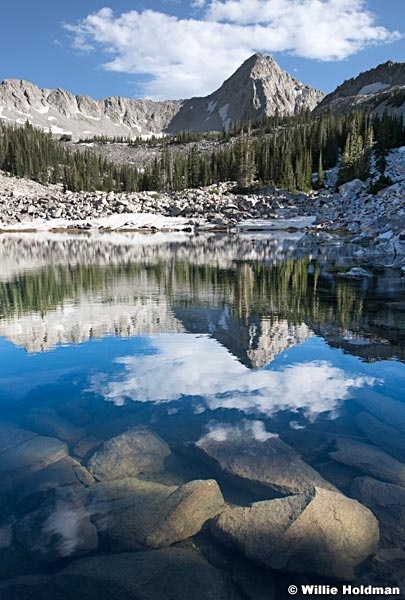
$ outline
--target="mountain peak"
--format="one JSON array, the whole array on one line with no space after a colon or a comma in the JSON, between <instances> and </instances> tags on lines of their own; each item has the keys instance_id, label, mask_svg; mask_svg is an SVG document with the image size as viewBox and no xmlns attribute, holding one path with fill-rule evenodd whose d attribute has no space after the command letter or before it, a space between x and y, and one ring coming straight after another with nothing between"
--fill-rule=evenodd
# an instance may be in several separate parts
<instances>
[{"instance_id":1,"label":"mountain peak","mask_svg":"<svg viewBox=\"0 0 405 600\"><path fill-rule=\"evenodd\" d=\"M379 111L378 106L381 105L382 112L385 108L390 109L389 102L391 97L396 94L404 96L405 90L405 62L398 62L388 61L361 73L357 76L345 81L332 92L324 98L317 108L321 110L330 107L340 111L350 110L354 108L366 108L369 104L374 110ZM398 101L394 102L397 109L402 107L402 112L405 112L405 104L398 95Z\"/></svg>"}]
</instances>

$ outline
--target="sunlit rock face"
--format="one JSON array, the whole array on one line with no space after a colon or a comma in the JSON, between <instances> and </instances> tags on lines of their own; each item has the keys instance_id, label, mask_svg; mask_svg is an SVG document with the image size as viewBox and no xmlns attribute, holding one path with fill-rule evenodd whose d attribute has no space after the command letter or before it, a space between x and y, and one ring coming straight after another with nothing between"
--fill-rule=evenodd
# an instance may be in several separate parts
<instances>
[{"instance_id":1,"label":"sunlit rock face","mask_svg":"<svg viewBox=\"0 0 405 600\"><path fill-rule=\"evenodd\" d=\"M185 101L169 125L168 130L172 132L183 130L203 131L228 129L237 121L262 117L277 114L293 114L306 109L312 110L324 97L324 93L302 83L281 69L272 57L257 53L245 61L230 78L225 81L220 88L208 96L200 98L193 98Z\"/></svg>"},{"instance_id":2,"label":"sunlit rock face","mask_svg":"<svg viewBox=\"0 0 405 600\"><path fill-rule=\"evenodd\" d=\"M379 539L379 530L378 523L372 512L356 501L348 498L339 493L319 488L310 491L280 499L254 503L248 508L232 508L222 513L215 522L213 530L218 539L231 547L239 549L251 559L273 569L298 572L310 572L318 575L346 580L351 580L354 575L354 568L376 551Z\"/></svg>"}]
</instances>

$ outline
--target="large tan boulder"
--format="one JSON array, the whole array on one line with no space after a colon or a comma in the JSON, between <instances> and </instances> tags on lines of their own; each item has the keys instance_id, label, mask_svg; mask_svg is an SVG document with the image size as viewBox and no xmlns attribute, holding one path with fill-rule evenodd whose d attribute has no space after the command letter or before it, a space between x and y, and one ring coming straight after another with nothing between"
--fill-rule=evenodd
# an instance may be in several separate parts
<instances>
[{"instance_id":1,"label":"large tan boulder","mask_svg":"<svg viewBox=\"0 0 405 600\"><path fill-rule=\"evenodd\" d=\"M354 568L377 549L379 538L379 529L377 520L369 510L358 502L338 493L315 487L312 491L284 498L254 503L249 507L232 508L225 511L216 518L213 525L213 531L216 537L228 546L239 549L249 558L269 568L296 573L307 573L344 580L351 580L354 575Z\"/></svg>"},{"instance_id":2,"label":"large tan boulder","mask_svg":"<svg viewBox=\"0 0 405 600\"><path fill-rule=\"evenodd\" d=\"M215 480L195 480L180 486L167 486L157 483L132 478L96 484L88 490L86 504L98 531L108 538L110 547L117 551L138 550L146 547L157 548L167 546L190 537L198 533L206 522L216 516L225 506L222 494Z\"/></svg>"}]
</instances>

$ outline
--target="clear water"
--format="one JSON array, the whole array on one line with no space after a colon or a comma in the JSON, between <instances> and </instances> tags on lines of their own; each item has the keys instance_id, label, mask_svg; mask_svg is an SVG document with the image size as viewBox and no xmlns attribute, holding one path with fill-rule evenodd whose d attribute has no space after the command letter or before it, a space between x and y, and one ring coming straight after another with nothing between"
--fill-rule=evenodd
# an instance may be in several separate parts
<instances>
[{"instance_id":1,"label":"clear water","mask_svg":"<svg viewBox=\"0 0 405 600\"><path fill-rule=\"evenodd\" d=\"M83 431L89 446L69 442L69 454L85 466L95 447L91 440L100 443L141 424L156 432L170 445L175 459L165 472L153 475L154 480L175 486L195 478L215 477L227 501L241 505L261 498L228 483L221 474L186 453L185 448L209 432L253 427L259 437L265 431L278 435L319 472L348 495L353 477L369 474L333 461L329 454L337 437L348 436L372 443L356 423L356 414L367 409L367 393L371 390L404 404L405 397L405 282L395 270L370 270L370 277L355 280L337 274L356 264L350 249L335 238L324 244L304 242L298 234L286 234L280 238L254 235L189 237L176 235L71 236L52 234L34 236L9 234L0 238L0 424L36 430L31 415L44 408ZM0 573L4 579L29 572L53 572L65 566L67 561L27 566L27 558L12 534L27 512L38 508L39 500L19 506L21 480L12 485L8 481L7 493L1 497L0 552L3 564ZM207 533L196 536L195 543L217 546Z\"/></svg>"}]
</instances>

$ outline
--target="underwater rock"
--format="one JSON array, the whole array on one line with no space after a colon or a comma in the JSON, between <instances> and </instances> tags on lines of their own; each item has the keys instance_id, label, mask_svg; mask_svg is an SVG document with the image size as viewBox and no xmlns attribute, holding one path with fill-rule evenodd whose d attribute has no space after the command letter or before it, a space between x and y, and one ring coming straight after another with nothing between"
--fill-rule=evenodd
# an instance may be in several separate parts
<instances>
[{"instance_id":1,"label":"underwater rock","mask_svg":"<svg viewBox=\"0 0 405 600\"><path fill-rule=\"evenodd\" d=\"M14 447L11 447L1 454L0 469L0 475L2 479L2 492L11 489L30 474L45 468L49 465L62 459L68 455L68 449L66 443L54 438L35 435L26 439Z\"/></svg>"},{"instance_id":2,"label":"underwater rock","mask_svg":"<svg viewBox=\"0 0 405 600\"><path fill-rule=\"evenodd\" d=\"M31 411L25 416L24 423L27 427L42 435L49 436L65 441L70 444L75 444L86 435L86 430L76 426L60 416L53 410L47 407L45 408L39 408Z\"/></svg>"},{"instance_id":3,"label":"underwater rock","mask_svg":"<svg viewBox=\"0 0 405 600\"><path fill-rule=\"evenodd\" d=\"M52 495L35 511L28 514L16 524L15 531L17 542L31 558L36 563L50 563L65 558L78 556L95 551L98 547L98 541L97 532L83 503L75 493L67 488L63 488Z\"/></svg>"},{"instance_id":4,"label":"underwater rock","mask_svg":"<svg viewBox=\"0 0 405 600\"><path fill-rule=\"evenodd\" d=\"M249 507L230 508L220 514L213 522L213 534L224 544L241 551L249 558L269 568L290 572L315 574L345 580L352 580L355 568L377 549L379 538L378 522L371 511L356 501L348 498L342 494L315 487L312 491L288 497L254 503Z\"/></svg>"},{"instance_id":5,"label":"underwater rock","mask_svg":"<svg viewBox=\"0 0 405 600\"><path fill-rule=\"evenodd\" d=\"M390 397L370 389L358 389L356 392L355 401L366 411L370 413L380 420L384 422L405 434L405 404Z\"/></svg>"},{"instance_id":6,"label":"underwater rock","mask_svg":"<svg viewBox=\"0 0 405 600\"><path fill-rule=\"evenodd\" d=\"M329 456L335 460L342 463L355 468L378 479L401 485L405 485L405 464L392 457L376 446L359 441L354 439L341 437L336 440L337 450L330 453Z\"/></svg>"},{"instance_id":7,"label":"underwater rock","mask_svg":"<svg viewBox=\"0 0 405 600\"><path fill-rule=\"evenodd\" d=\"M53 586L52 578L44 575L21 576L0 583L0 600L66 600L66 596L60 591Z\"/></svg>"},{"instance_id":8,"label":"underwater rock","mask_svg":"<svg viewBox=\"0 0 405 600\"><path fill-rule=\"evenodd\" d=\"M15 426L10 424L0 424L0 454L1 454L38 435L37 433L24 429Z\"/></svg>"},{"instance_id":9,"label":"underwater rock","mask_svg":"<svg viewBox=\"0 0 405 600\"><path fill-rule=\"evenodd\" d=\"M350 495L372 510L380 524L381 540L384 546L389 547L399 547L405 550L405 488L397 485L379 481L369 477L361 477L354 480L351 487Z\"/></svg>"},{"instance_id":10,"label":"underwater rock","mask_svg":"<svg viewBox=\"0 0 405 600\"><path fill-rule=\"evenodd\" d=\"M98 481L111 480L129 477L135 477L140 473L160 471L163 467L163 463L166 457L170 455L170 448L162 438L148 428L137 427L108 440L90 459L87 466L89 470Z\"/></svg>"},{"instance_id":11,"label":"underwater rock","mask_svg":"<svg viewBox=\"0 0 405 600\"><path fill-rule=\"evenodd\" d=\"M381 421L371 414L367 412L359 412L355 417L355 422L362 431L369 441L378 446L383 450L404 463L405 460L405 434L391 426Z\"/></svg>"},{"instance_id":12,"label":"underwater rock","mask_svg":"<svg viewBox=\"0 0 405 600\"><path fill-rule=\"evenodd\" d=\"M53 578L55 586L64 592L67 600L75 600L79 597L83 597L87 600L133 600L138 597L144 600L189 600L194 598L200 600L243 600L227 574L216 569L195 551L181 548L166 548L152 551L90 557L77 560Z\"/></svg>"},{"instance_id":13,"label":"underwater rock","mask_svg":"<svg viewBox=\"0 0 405 600\"><path fill-rule=\"evenodd\" d=\"M53 463L45 468L38 471L27 477L21 484L18 491L18 498L19 506L29 510L33 510L38 507L44 501L51 490L67 487L76 490L79 494L86 486L94 484L94 479L86 468L82 466L79 462L68 456L57 462Z\"/></svg>"},{"instance_id":14,"label":"underwater rock","mask_svg":"<svg viewBox=\"0 0 405 600\"><path fill-rule=\"evenodd\" d=\"M226 507L220 490L215 480L196 480L177 487L131 478L93 485L88 491L85 503L99 532L107 537L110 547L116 551L137 550L147 547L156 548L167 546L190 537L198 533L206 522Z\"/></svg>"},{"instance_id":15,"label":"underwater rock","mask_svg":"<svg viewBox=\"0 0 405 600\"><path fill-rule=\"evenodd\" d=\"M263 440L257 439L248 432L238 431L228 433L225 439L218 439L208 434L194 445L201 455L222 474L231 479L233 483L248 489L255 493L264 493L269 495L299 493L316 486L331 490L335 490L334 486L323 478L320 474L302 460L298 454L289 446L275 435Z\"/></svg>"}]
</instances>

